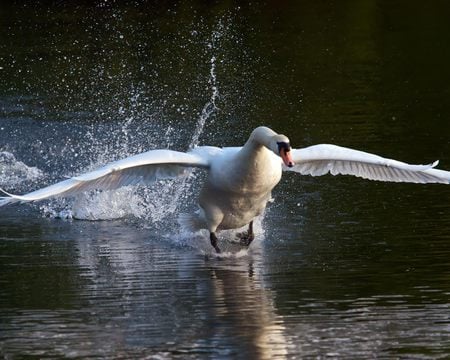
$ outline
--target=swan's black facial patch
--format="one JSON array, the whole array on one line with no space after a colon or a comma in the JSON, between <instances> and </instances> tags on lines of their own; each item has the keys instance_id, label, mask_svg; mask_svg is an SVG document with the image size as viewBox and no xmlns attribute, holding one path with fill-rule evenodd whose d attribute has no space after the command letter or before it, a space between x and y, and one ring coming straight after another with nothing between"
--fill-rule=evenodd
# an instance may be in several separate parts
<instances>
[{"instance_id":1,"label":"swan's black facial patch","mask_svg":"<svg viewBox=\"0 0 450 360\"><path fill-rule=\"evenodd\" d=\"M292 157L290 153L291 149L290 144L287 142L277 142L279 156L281 157L283 161L285 166L289 167L293 167L294 163Z\"/></svg>"},{"instance_id":2,"label":"swan's black facial patch","mask_svg":"<svg viewBox=\"0 0 450 360\"><path fill-rule=\"evenodd\" d=\"M279 154L280 152L280 155L283 149L285 153L289 152L291 149L291 147L289 143L285 142L277 142Z\"/></svg>"}]
</instances>

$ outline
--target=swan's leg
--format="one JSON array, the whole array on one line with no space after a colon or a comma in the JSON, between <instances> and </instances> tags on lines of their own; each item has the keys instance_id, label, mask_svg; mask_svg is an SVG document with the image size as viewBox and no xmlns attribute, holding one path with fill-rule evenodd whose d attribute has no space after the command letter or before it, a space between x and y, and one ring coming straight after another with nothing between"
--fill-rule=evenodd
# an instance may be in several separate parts
<instances>
[{"instance_id":1,"label":"swan's leg","mask_svg":"<svg viewBox=\"0 0 450 360\"><path fill-rule=\"evenodd\" d=\"M237 234L237 236L240 240L241 244L248 247L254 239L253 225L253 221L252 220L249 224L249 227L247 232L245 232Z\"/></svg>"},{"instance_id":2,"label":"swan's leg","mask_svg":"<svg viewBox=\"0 0 450 360\"><path fill-rule=\"evenodd\" d=\"M248 245L246 246L249 246L254 239L255 236L253 230L253 222L252 220L249 224L248 235Z\"/></svg>"},{"instance_id":3,"label":"swan's leg","mask_svg":"<svg viewBox=\"0 0 450 360\"><path fill-rule=\"evenodd\" d=\"M210 237L211 245L213 246L217 253L221 253L221 251L217 244L218 240L217 236L216 236L215 232L210 232Z\"/></svg>"},{"instance_id":4,"label":"swan's leg","mask_svg":"<svg viewBox=\"0 0 450 360\"><path fill-rule=\"evenodd\" d=\"M223 220L224 215L220 208L215 205L210 201L209 202L210 197L214 198L215 194L208 194L203 188L200 198L200 206L203 210L203 214L207 225L207 227L210 233L210 241L212 245L218 254L222 252L218 246L218 239L216 235L216 231ZM206 198L208 201L206 204L202 203L202 198Z\"/></svg>"},{"instance_id":5,"label":"swan's leg","mask_svg":"<svg viewBox=\"0 0 450 360\"><path fill-rule=\"evenodd\" d=\"M247 234L247 246L250 246L251 242L253 241L255 236L254 237L253 226L253 222L252 220L249 224L249 226Z\"/></svg>"}]
</instances>

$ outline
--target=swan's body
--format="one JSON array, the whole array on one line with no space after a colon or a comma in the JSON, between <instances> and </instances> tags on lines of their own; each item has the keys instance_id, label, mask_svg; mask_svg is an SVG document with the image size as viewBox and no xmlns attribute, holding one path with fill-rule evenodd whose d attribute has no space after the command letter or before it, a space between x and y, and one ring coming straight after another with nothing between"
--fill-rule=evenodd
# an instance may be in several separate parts
<instances>
[{"instance_id":1,"label":"swan's body","mask_svg":"<svg viewBox=\"0 0 450 360\"><path fill-rule=\"evenodd\" d=\"M220 252L217 243L216 230L233 229L249 224L249 230L244 236L244 242L248 245L253 239L252 223L254 218L263 212L271 196L271 192L281 179L283 170L290 170L306 175L319 176L329 172L333 175L341 174L352 175L372 180L402 182L450 184L450 172L436 169L437 162L429 165L412 165L371 154L334 145L321 144L301 149L291 149L287 136L277 134L267 127L258 127L252 133L249 139L243 147L230 148L198 147L187 153L168 150L153 150L117 161L93 171L21 196L10 194L2 190L8 196L0 198L0 206L18 202L36 201L58 196L68 196L94 189L112 189L127 185L147 184L159 179L171 178L182 175L187 167L197 167L207 169L208 175L199 196L200 213L189 220L198 228L207 228L210 232L211 242L217 252Z\"/></svg>"},{"instance_id":2,"label":"swan's body","mask_svg":"<svg viewBox=\"0 0 450 360\"><path fill-rule=\"evenodd\" d=\"M199 203L205 214L209 231L239 228L249 223L257 216L263 212L270 197L272 189L277 185L281 178L282 172L282 162L280 157L276 155L252 136L243 148L227 148L216 152L215 156L211 159L209 175L200 193Z\"/></svg>"}]
</instances>

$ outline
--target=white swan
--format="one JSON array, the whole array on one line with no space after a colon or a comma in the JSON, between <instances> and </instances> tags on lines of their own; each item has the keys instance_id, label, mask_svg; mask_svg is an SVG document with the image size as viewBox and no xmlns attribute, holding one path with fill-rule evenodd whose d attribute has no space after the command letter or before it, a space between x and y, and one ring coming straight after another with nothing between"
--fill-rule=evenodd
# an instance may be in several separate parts
<instances>
[{"instance_id":1,"label":"white swan","mask_svg":"<svg viewBox=\"0 0 450 360\"><path fill-rule=\"evenodd\" d=\"M322 144L300 149L292 149L286 136L278 134L266 127L258 127L252 132L250 137L243 147L218 148L206 146L198 147L186 153L168 150L153 150L110 163L101 168L21 196L10 194L0 189L8 196L0 198L0 206L18 202L36 201L58 196L68 196L94 189L112 189L128 185L147 184L159 179L173 178L184 174L187 167L199 167L208 171L208 176L199 196L200 211L194 215L185 216L182 220L195 228L205 228L209 230L211 243L216 251L220 252L217 242L216 231L226 229L236 229L249 223L249 229L245 234L241 234L242 243L248 246L254 238L252 226L254 218L263 212L274 188L281 179L282 170L290 170L306 175L318 176L326 173L352 175L372 180L401 182L450 184L450 172L434 169L438 162L428 165L412 165L371 154L334 145Z\"/></svg>"}]
</instances>

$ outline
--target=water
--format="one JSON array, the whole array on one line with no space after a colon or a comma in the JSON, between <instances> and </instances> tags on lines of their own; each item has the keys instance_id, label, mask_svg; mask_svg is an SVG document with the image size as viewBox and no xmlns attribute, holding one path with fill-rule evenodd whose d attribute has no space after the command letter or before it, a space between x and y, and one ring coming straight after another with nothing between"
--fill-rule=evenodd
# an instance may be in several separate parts
<instances>
[{"instance_id":1,"label":"water","mask_svg":"<svg viewBox=\"0 0 450 360\"><path fill-rule=\"evenodd\" d=\"M78 198L0 208L0 354L6 358L32 357L137 358L446 358L450 352L450 249L449 187L437 185L386 184L345 177L302 177L288 172L273 193L274 201L256 225L257 238L248 251L232 243L234 232L220 234L225 257L213 256L206 232L191 234L177 225L178 214L195 210L195 199L204 174L196 170L186 178L157 184L151 187L90 194ZM264 124L288 135L296 148L327 141L421 164L440 158L440 168L450 169L448 81L450 54L444 44L449 42L448 4L439 4L367 2L274 3L232 6L185 2L165 6L139 2L126 5L101 2L89 6L80 4L0 5L0 14L3 24L0 34L0 187L20 194L129 155L155 148L187 149L198 144L242 145L254 127Z\"/></svg>"}]
</instances>

